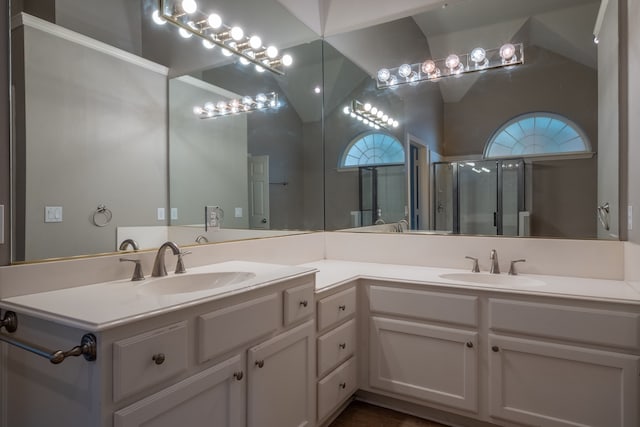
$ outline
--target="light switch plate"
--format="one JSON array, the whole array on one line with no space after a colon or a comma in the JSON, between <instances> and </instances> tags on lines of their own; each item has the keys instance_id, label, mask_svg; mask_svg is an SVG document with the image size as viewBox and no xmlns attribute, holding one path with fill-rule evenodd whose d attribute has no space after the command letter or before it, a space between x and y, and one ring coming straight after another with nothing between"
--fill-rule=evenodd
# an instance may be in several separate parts
<instances>
[{"instance_id":1,"label":"light switch plate","mask_svg":"<svg viewBox=\"0 0 640 427\"><path fill-rule=\"evenodd\" d=\"M243 208L241 207L236 207L235 210L235 217L238 218L242 218L243 216Z\"/></svg>"},{"instance_id":2,"label":"light switch plate","mask_svg":"<svg viewBox=\"0 0 640 427\"><path fill-rule=\"evenodd\" d=\"M632 205L628 205L628 230L631 231L633 226L633 209Z\"/></svg>"},{"instance_id":3,"label":"light switch plate","mask_svg":"<svg viewBox=\"0 0 640 427\"><path fill-rule=\"evenodd\" d=\"M178 208L171 208L171 220L177 220L178 218Z\"/></svg>"},{"instance_id":4,"label":"light switch plate","mask_svg":"<svg viewBox=\"0 0 640 427\"><path fill-rule=\"evenodd\" d=\"M165 220L165 208L157 208L157 219L158 221L162 221Z\"/></svg>"},{"instance_id":5,"label":"light switch plate","mask_svg":"<svg viewBox=\"0 0 640 427\"><path fill-rule=\"evenodd\" d=\"M45 212L44 223L55 223L63 221L63 208L60 206L45 206Z\"/></svg>"}]
</instances>

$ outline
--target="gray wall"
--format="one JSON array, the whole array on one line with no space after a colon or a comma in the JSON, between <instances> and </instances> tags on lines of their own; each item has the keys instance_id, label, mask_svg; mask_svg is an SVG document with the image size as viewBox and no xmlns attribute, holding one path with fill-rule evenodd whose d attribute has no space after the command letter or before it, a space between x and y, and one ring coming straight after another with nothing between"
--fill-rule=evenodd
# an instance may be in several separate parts
<instances>
[{"instance_id":1,"label":"gray wall","mask_svg":"<svg viewBox=\"0 0 640 427\"><path fill-rule=\"evenodd\" d=\"M170 202L172 208L178 208L178 219L170 222L174 225L204 224L204 205L219 206L224 210L225 214L222 226L226 228L248 228L249 223L248 200L247 149L247 115L237 115L212 119L201 119L193 113L193 107L209 101L215 102L229 98L228 92L211 85L205 85L196 79L171 79L169 86L170 103L169 110ZM235 218L234 212L235 207L243 208L243 218Z\"/></svg>"},{"instance_id":2,"label":"gray wall","mask_svg":"<svg viewBox=\"0 0 640 427\"><path fill-rule=\"evenodd\" d=\"M16 104L16 131L18 190L16 196L18 206L17 229L24 233L16 239L25 243L22 253L16 253L16 259L35 259L112 251L116 248L116 227L126 225L164 225L164 221L156 221L156 208L167 206L166 149L166 128L158 125L166 119L166 75L32 28L24 29L24 46L16 36L14 45L16 49L24 49L25 72L23 81L16 80L16 92L25 102ZM97 228L91 221L92 213L101 202L113 212L111 224ZM63 223L44 223L44 206L63 206Z\"/></svg>"},{"instance_id":3,"label":"gray wall","mask_svg":"<svg viewBox=\"0 0 640 427\"><path fill-rule=\"evenodd\" d=\"M629 231L628 240L640 245L640 168L636 163L640 156L640 112L640 24L640 3L636 0L628 0L628 65L628 125L628 154L627 158L628 164L628 204L633 207L633 228Z\"/></svg>"}]
</instances>

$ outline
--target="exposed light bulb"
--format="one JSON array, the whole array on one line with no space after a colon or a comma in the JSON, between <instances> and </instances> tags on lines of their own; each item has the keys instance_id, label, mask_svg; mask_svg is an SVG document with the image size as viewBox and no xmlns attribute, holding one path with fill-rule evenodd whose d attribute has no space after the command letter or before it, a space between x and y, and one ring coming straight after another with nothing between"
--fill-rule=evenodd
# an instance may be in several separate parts
<instances>
[{"instance_id":1,"label":"exposed light bulb","mask_svg":"<svg viewBox=\"0 0 640 427\"><path fill-rule=\"evenodd\" d=\"M231 50L224 48L223 47L222 52L224 56L229 56L233 55L233 52ZM235 42L232 42L228 43L229 48L234 49L235 49L237 45L236 44Z\"/></svg>"},{"instance_id":2,"label":"exposed light bulb","mask_svg":"<svg viewBox=\"0 0 640 427\"><path fill-rule=\"evenodd\" d=\"M426 74L432 74L434 73L436 69L436 65L434 61L432 60L427 60L422 63L421 68L422 72Z\"/></svg>"},{"instance_id":3,"label":"exposed light bulb","mask_svg":"<svg viewBox=\"0 0 640 427\"><path fill-rule=\"evenodd\" d=\"M227 103L223 101L219 101L216 105L216 108L219 110L223 111L227 109Z\"/></svg>"},{"instance_id":4,"label":"exposed light bulb","mask_svg":"<svg viewBox=\"0 0 640 427\"><path fill-rule=\"evenodd\" d=\"M250 61L243 57L240 57L239 60L242 65L247 65L251 62Z\"/></svg>"},{"instance_id":5,"label":"exposed light bulb","mask_svg":"<svg viewBox=\"0 0 640 427\"><path fill-rule=\"evenodd\" d=\"M182 9L185 13L190 14L194 13L197 9L197 4L195 0L183 0L181 4Z\"/></svg>"},{"instance_id":6,"label":"exposed light bulb","mask_svg":"<svg viewBox=\"0 0 640 427\"><path fill-rule=\"evenodd\" d=\"M316 94L320 94L321 92L321 88L318 86L317 85L314 89L314 93Z\"/></svg>"},{"instance_id":7,"label":"exposed light bulb","mask_svg":"<svg viewBox=\"0 0 640 427\"><path fill-rule=\"evenodd\" d=\"M380 126L376 124L374 127L377 131L378 130L380 129Z\"/></svg>"},{"instance_id":8,"label":"exposed light bulb","mask_svg":"<svg viewBox=\"0 0 640 427\"><path fill-rule=\"evenodd\" d=\"M180 28L179 31L180 36L186 39L191 38L193 34L185 29L184 28ZM191 20L187 25L192 28L195 28L195 25Z\"/></svg>"},{"instance_id":9,"label":"exposed light bulb","mask_svg":"<svg viewBox=\"0 0 640 427\"><path fill-rule=\"evenodd\" d=\"M233 99L230 103L231 106L235 108L239 107L240 103L241 102L237 99Z\"/></svg>"},{"instance_id":10,"label":"exposed light bulb","mask_svg":"<svg viewBox=\"0 0 640 427\"><path fill-rule=\"evenodd\" d=\"M369 124L369 120L368 119L364 119L363 122L366 126L367 125Z\"/></svg>"},{"instance_id":11,"label":"exposed light bulb","mask_svg":"<svg viewBox=\"0 0 640 427\"><path fill-rule=\"evenodd\" d=\"M215 106L213 102L208 102L204 104L204 109L208 111L212 111L215 110Z\"/></svg>"},{"instance_id":12,"label":"exposed light bulb","mask_svg":"<svg viewBox=\"0 0 640 427\"><path fill-rule=\"evenodd\" d=\"M291 55L285 54L282 58L282 64L287 67L292 65L293 61Z\"/></svg>"},{"instance_id":13,"label":"exposed light bulb","mask_svg":"<svg viewBox=\"0 0 640 427\"><path fill-rule=\"evenodd\" d=\"M242 100L242 103L249 106L253 104L253 99L249 96L244 96Z\"/></svg>"},{"instance_id":14,"label":"exposed light bulb","mask_svg":"<svg viewBox=\"0 0 640 427\"><path fill-rule=\"evenodd\" d=\"M399 73L400 77L406 78L410 76L412 72L412 69L410 65L408 64L403 64L399 67L398 71L398 75Z\"/></svg>"},{"instance_id":15,"label":"exposed light bulb","mask_svg":"<svg viewBox=\"0 0 640 427\"><path fill-rule=\"evenodd\" d=\"M399 126L399 122L396 120L394 120L393 123L393 127L396 128Z\"/></svg>"},{"instance_id":16,"label":"exposed light bulb","mask_svg":"<svg viewBox=\"0 0 640 427\"><path fill-rule=\"evenodd\" d=\"M213 13L208 16L207 22L210 27L214 29L219 29L222 25L222 19L219 14Z\"/></svg>"},{"instance_id":17,"label":"exposed light bulb","mask_svg":"<svg viewBox=\"0 0 640 427\"><path fill-rule=\"evenodd\" d=\"M456 69L460 64L460 60L458 56L454 54L448 55L445 61L445 64L448 69L452 71Z\"/></svg>"},{"instance_id":18,"label":"exposed light bulb","mask_svg":"<svg viewBox=\"0 0 640 427\"><path fill-rule=\"evenodd\" d=\"M356 118L358 116L353 112L351 112L350 115L352 118Z\"/></svg>"},{"instance_id":19,"label":"exposed light bulb","mask_svg":"<svg viewBox=\"0 0 640 427\"><path fill-rule=\"evenodd\" d=\"M262 41L260 37L256 35L253 35L249 40L249 44L252 49L260 49L262 46Z\"/></svg>"},{"instance_id":20,"label":"exposed light bulb","mask_svg":"<svg viewBox=\"0 0 640 427\"><path fill-rule=\"evenodd\" d=\"M236 41L239 41L243 39L244 35L244 32L241 27L235 26L231 28L230 33L232 39Z\"/></svg>"},{"instance_id":21,"label":"exposed light bulb","mask_svg":"<svg viewBox=\"0 0 640 427\"><path fill-rule=\"evenodd\" d=\"M372 107L374 108L371 108L370 113L375 116L377 114L378 110L376 107Z\"/></svg>"},{"instance_id":22,"label":"exposed light bulb","mask_svg":"<svg viewBox=\"0 0 640 427\"><path fill-rule=\"evenodd\" d=\"M152 14L152 18L155 24L159 25L163 25L167 22L160 14L159 10L154 10L154 11Z\"/></svg>"},{"instance_id":23,"label":"exposed light bulb","mask_svg":"<svg viewBox=\"0 0 640 427\"><path fill-rule=\"evenodd\" d=\"M260 73L264 72L265 71L264 67L263 67L259 65L255 65L255 70Z\"/></svg>"},{"instance_id":24,"label":"exposed light bulb","mask_svg":"<svg viewBox=\"0 0 640 427\"><path fill-rule=\"evenodd\" d=\"M239 109L236 105L235 107L232 107L230 111L232 112L230 113L236 113L240 110Z\"/></svg>"},{"instance_id":25,"label":"exposed light bulb","mask_svg":"<svg viewBox=\"0 0 640 427\"><path fill-rule=\"evenodd\" d=\"M385 114L381 117L381 119L382 121L387 122L387 121L389 118L389 116Z\"/></svg>"},{"instance_id":26,"label":"exposed light bulb","mask_svg":"<svg viewBox=\"0 0 640 427\"><path fill-rule=\"evenodd\" d=\"M278 54L278 49L274 46L269 46L268 48L267 46L266 53L267 57L271 58L272 59L276 58Z\"/></svg>"},{"instance_id":27,"label":"exposed light bulb","mask_svg":"<svg viewBox=\"0 0 640 427\"><path fill-rule=\"evenodd\" d=\"M349 107L347 106L346 105L343 109L344 114L348 114L347 115L351 113L351 111Z\"/></svg>"},{"instance_id":28,"label":"exposed light bulb","mask_svg":"<svg viewBox=\"0 0 640 427\"><path fill-rule=\"evenodd\" d=\"M213 49L215 46L215 44L208 40L204 39L202 41L203 46L208 49Z\"/></svg>"},{"instance_id":29,"label":"exposed light bulb","mask_svg":"<svg viewBox=\"0 0 640 427\"><path fill-rule=\"evenodd\" d=\"M364 110L368 112L369 111L371 110L372 106L370 103L365 103L364 106Z\"/></svg>"},{"instance_id":30,"label":"exposed light bulb","mask_svg":"<svg viewBox=\"0 0 640 427\"><path fill-rule=\"evenodd\" d=\"M594 34L593 41L595 44L599 44L599 38L596 34L595 36Z\"/></svg>"},{"instance_id":31,"label":"exposed light bulb","mask_svg":"<svg viewBox=\"0 0 640 427\"><path fill-rule=\"evenodd\" d=\"M486 57L486 52L483 48L479 47L477 47L472 50L470 54L470 59L477 64L485 61Z\"/></svg>"},{"instance_id":32,"label":"exposed light bulb","mask_svg":"<svg viewBox=\"0 0 640 427\"><path fill-rule=\"evenodd\" d=\"M278 106L278 105L275 100L276 99L272 100L271 99L270 106L270 107L274 108Z\"/></svg>"},{"instance_id":33,"label":"exposed light bulb","mask_svg":"<svg viewBox=\"0 0 640 427\"><path fill-rule=\"evenodd\" d=\"M389 69L385 68L383 68L379 70L377 74L377 77L379 81L384 82L388 81L391 75Z\"/></svg>"},{"instance_id":34,"label":"exposed light bulb","mask_svg":"<svg viewBox=\"0 0 640 427\"><path fill-rule=\"evenodd\" d=\"M394 121L394 119L393 118L389 118L387 122L388 125L393 125Z\"/></svg>"},{"instance_id":35,"label":"exposed light bulb","mask_svg":"<svg viewBox=\"0 0 640 427\"><path fill-rule=\"evenodd\" d=\"M263 93L258 93L255 98L257 102L263 103L266 102L267 98L267 96Z\"/></svg>"},{"instance_id":36,"label":"exposed light bulb","mask_svg":"<svg viewBox=\"0 0 640 427\"><path fill-rule=\"evenodd\" d=\"M376 115L377 118L382 118L384 114L383 111L379 110Z\"/></svg>"},{"instance_id":37,"label":"exposed light bulb","mask_svg":"<svg viewBox=\"0 0 640 427\"><path fill-rule=\"evenodd\" d=\"M503 60L503 62L506 61L510 61L514 60L516 50L514 45L510 43L505 43L500 49L500 55Z\"/></svg>"},{"instance_id":38,"label":"exposed light bulb","mask_svg":"<svg viewBox=\"0 0 640 427\"><path fill-rule=\"evenodd\" d=\"M197 106L196 105L193 109L194 114L199 115L200 115L204 112L202 108L203 107Z\"/></svg>"},{"instance_id":39,"label":"exposed light bulb","mask_svg":"<svg viewBox=\"0 0 640 427\"><path fill-rule=\"evenodd\" d=\"M388 85L391 87L393 87L397 86L398 82L398 80L396 76L394 75L392 75L388 81Z\"/></svg>"},{"instance_id":40,"label":"exposed light bulb","mask_svg":"<svg viewBox=\"0 0 640 427\"><path fill-rule=\"evenodd\" d=\"M362 121L364 119L362 117L358 115L357 117L356 117L358 121Z\"/></svg>"}]
</instances>

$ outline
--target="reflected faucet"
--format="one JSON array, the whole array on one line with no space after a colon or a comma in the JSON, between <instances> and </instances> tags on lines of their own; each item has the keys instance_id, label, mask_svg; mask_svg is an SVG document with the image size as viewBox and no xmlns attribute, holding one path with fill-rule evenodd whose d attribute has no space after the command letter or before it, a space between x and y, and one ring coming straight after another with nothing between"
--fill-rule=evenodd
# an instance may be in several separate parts
<instances>
[{"instance_id":1,"label":"reflected faucet","mask_svg":"<svg viewBox=\"0 0 640 427\"><path fill-rule=\"evenodd\" d=\"M497 251L494 249L492 249L490 255L491 264L490 271L491 274L500 274L500 270L499 266L498 259Z\"/></svg>"},{"instance_id":2,"label":"reflected faucet","mask_svg":"<svg viewBox=\"0 0 640 427\"><path fill-rule=\"evenodd\" d=\"M134 251L138 251L140 248L138 242L133 239L129 238L124 240L123 240L120 245L118 250L123 251L127 250L127 247L130 246Z\"/></svg>"},{"instance_id":3,"label":"reflected faucet","mask_svg":"<svg viewBox=\"0 0 640 427\"><path fill-rule=\"evenodd\" d=\"M182 264L182 270L184 270L184 266L182 263L181 250L177 244L171 241L167 241L161 245L157 252L154 262L152 273L152 277L160 277L167 276L167 272L165 262L165 253L167 248L171 249L173 254L179 257L178 262L178 268Z\"/></svg>"}]
</instances>

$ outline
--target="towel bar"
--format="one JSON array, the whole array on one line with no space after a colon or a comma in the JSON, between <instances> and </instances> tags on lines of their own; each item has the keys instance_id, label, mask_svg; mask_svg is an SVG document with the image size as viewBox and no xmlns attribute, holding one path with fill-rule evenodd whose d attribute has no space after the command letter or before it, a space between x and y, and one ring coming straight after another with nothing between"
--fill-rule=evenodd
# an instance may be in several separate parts
<instances>
[{"instance_id":1,"label":"towel bar","mask_svg":"<svg viewBox=\"0 0 640 427\"><path fill-rule=\"evenodd\" d=\"M82 355L88 361L95 361L97 357L97 338L92 334L86 334L82 336L80 345L74 347L67 351L59 350L51 351L38 346L23 342L10 337L0 332L0 340L14 346L30 352L47 359L54 364L60 364L67 358L72 356L76 357ZM11 333L16 331L18 322L16 313L8 310L0 321L0 331L4 326L7 331Z\"/></svg>"}]
</instances>

